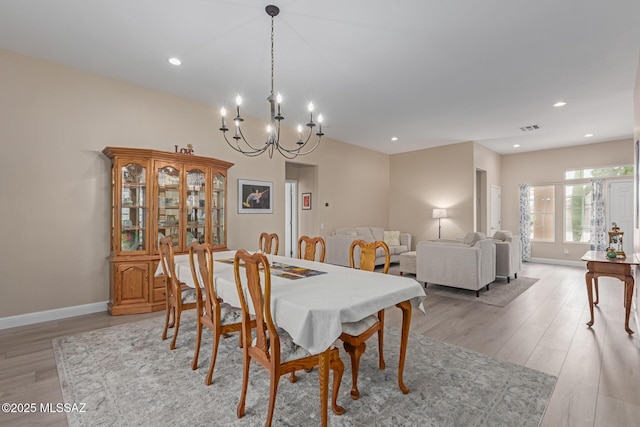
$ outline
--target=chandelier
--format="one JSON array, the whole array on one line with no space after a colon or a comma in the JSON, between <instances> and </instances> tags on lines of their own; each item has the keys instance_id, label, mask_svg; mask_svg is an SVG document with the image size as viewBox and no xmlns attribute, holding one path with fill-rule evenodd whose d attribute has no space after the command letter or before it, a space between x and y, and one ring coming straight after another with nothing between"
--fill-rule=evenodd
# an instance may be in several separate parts
<instances>
[{"instance_id":1,"label":"chandelier","mask_svg":"<svg viewBox=\"0 0 640 427\"><path fill-rule=\"evenodd\" d=\"M242 100L239 94L236 99L236 116L233 120L235 132L232 138L234 142L230 141L227 137L226 112L225 108L221 108L222 124L221 130L225 140L230 147L243 154L251 157L258 156L266 151L271 159L275 150L286 158L290 159L313 152L319 145L323 135L322 128L322 115L318 115L317 119L318 125L318 130L315 134L318 138L312 147L307 145L311 139L315 125L313 115L313 103L309 103L308 107L309 113L309 121L305 126L309 128L307 137L303 141L303 125L297 125L298 140L295 148L285 148L280 141L280 123L284 118L281 112L281 106L282 98L280 93L274 95L274 17L279 14L279 7L269 4L265 9L267 14L271 17L271 91L267 100L270 105L270 123L267 127L267 141L256 147L244 138L241 125L244 120L240 114L240 107Z\"/></svg>"}]
</instances>

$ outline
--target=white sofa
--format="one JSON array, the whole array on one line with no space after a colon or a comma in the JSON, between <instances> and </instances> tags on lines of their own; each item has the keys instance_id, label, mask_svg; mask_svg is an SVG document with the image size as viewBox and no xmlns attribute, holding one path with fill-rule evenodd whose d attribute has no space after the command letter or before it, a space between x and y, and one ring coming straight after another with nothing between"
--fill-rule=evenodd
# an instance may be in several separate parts
<instances>
[{"instance_id":1,"label":"white sofa","mask_svg":"<svg viewBox=\"0 0 640 427\"><path fill-rule=\"evenodd\" d=\"M332 264L344 266L349 266L349 250L352 242L359 239L367 242L380 241L385 241L385 230L381 227L346 227L336 229L333 234L325 237L326 249L326 257L325 262ZM389 247L391 259L392 263L399 262L399 255L411 250L411 234L399 232L399 244L389 244L388 238L386 242ZM375 264L380 265L384 264L385 260L384 250L380 248L376 252L376 257ZM355 248L354 253L354 258L358 259L360 255L359 248ZM393 234L389 232L386 234Z\"/></svg>"},{"instance_id":2,"label":"white sofa","mask_svg":"<svg viewBox=\"0 0 640 427\"><path fill-rule=\"evenodd\" d=\"M426 284L431 283L476 291L476 295L479 296L479 290L493 282L496 276L496 248L492 239L487 239L484 233L468 233L462 241L427 241L419 242L416 247L416 279Z\"/></svg>"},{"instance_id":3,"label":"white sofa","mask_svg":"<svg viewBox=\"0 0 640 427\"><path fill-rule=\"evenodd\" d=\"M509 284L511 276L517 279L517 273L522 269L522 256L520 235L513 235L509 230L501 230L495 232L493 239L496 249L496 276L508 278L506 279Z\"/></svg>"}]
</instances>

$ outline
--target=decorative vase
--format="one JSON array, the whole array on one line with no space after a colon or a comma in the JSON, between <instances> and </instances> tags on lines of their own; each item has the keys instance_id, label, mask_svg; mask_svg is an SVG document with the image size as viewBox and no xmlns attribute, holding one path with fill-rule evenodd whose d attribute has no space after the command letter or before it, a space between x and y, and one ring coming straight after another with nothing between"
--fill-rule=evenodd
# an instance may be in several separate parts
<instances>
[{"instance_id":1,"label":"decorative vase","mask_svg":"<svg viewBox=\"0 0 640 427\"><path fill-rule=\"evenodd\" d=\"M615 259L617 257L617 253L612 249L609 249L607 252L607 257L613 259Z\"/></svg>"}]
</instances>

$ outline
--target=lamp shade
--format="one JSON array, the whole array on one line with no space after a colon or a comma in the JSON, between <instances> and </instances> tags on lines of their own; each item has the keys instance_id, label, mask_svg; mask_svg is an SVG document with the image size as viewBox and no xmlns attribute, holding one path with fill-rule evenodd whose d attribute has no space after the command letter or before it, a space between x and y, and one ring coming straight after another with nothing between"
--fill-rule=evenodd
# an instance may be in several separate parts
<instances>
[{"instance_id":1,"label":"lamp shade","mask_svg":"<svg viewBox=\"0 0 640 427\"><path fill-rule=\"evenodd\" d=\"M447 218L447 210L445 209L435 208L433 209L432 218Z\"/></svg>"}]
</instances>

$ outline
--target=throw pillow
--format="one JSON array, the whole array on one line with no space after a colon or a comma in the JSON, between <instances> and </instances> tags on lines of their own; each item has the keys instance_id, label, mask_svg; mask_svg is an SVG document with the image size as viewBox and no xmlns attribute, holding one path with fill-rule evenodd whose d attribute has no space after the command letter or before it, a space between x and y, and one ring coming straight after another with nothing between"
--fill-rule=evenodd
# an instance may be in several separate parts
<instances>
[{"instance_id":1,"label":"throw pillow","mask_svg":"<svg viewBox=\"0 0 640 427\"><path fill-rule=\"evenodd\" d=\"M464 237L463 242L465 244L471 246L475 245L476 241L482 240L486 238L486 234L479 232L470 232Z\"/></svg>"},{"instance_id":2,"label":"throw pillow","mask_svg":"<svg viewBox=\"0 0 640 427\"><path fill-rule=\"evenodd\" d=\"M509 238L509 241L512 237L512 233L509 231L496 231L493 237L495 239L497 239L503 241L507 241Z\"/></svg>"},{"instance_id":3,"label":"throw pillow","mask_svg":"<svg viewBox=\"0 0 640 427\"><path fill-rule=\"evenodd\" d=\"M400 244L400 231L384 231L383 234L384 235L383 240L388 246L399 246Z\"/></svg>"}]
</instances>

